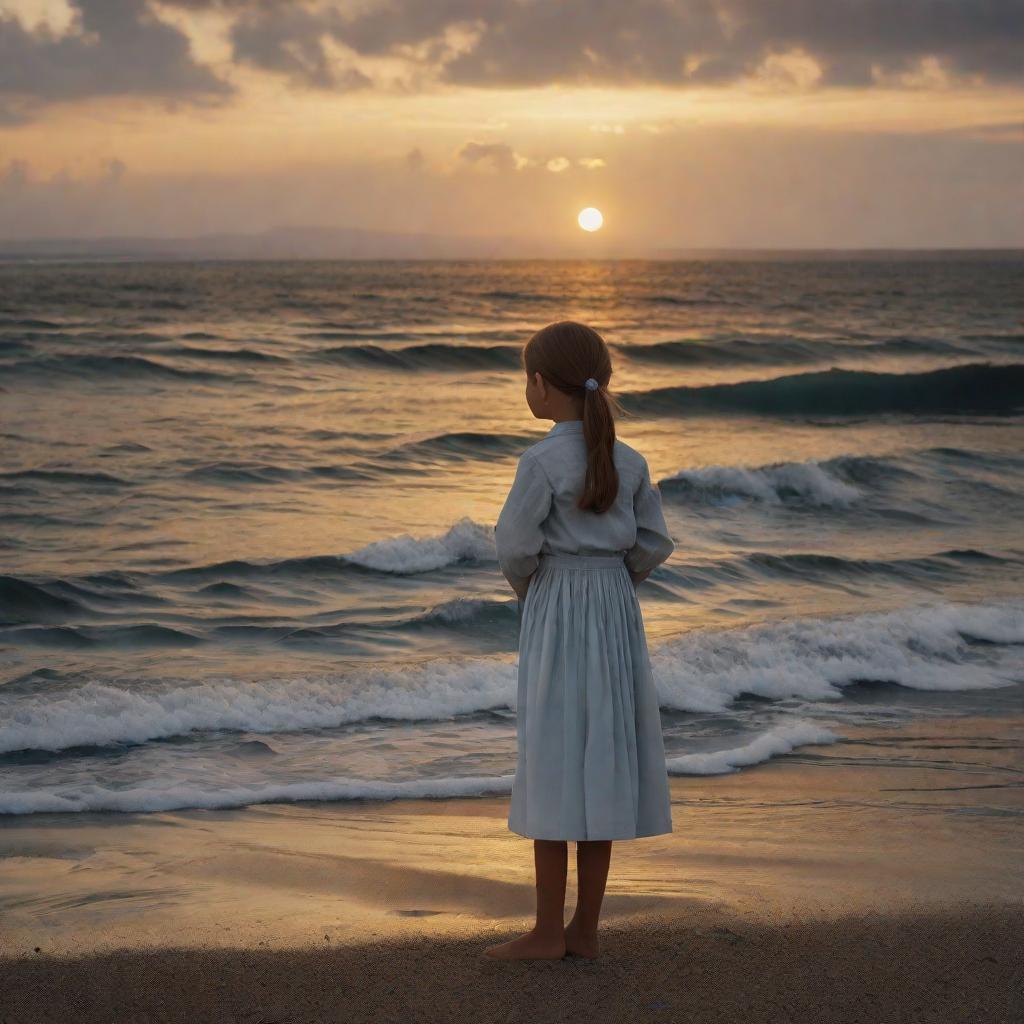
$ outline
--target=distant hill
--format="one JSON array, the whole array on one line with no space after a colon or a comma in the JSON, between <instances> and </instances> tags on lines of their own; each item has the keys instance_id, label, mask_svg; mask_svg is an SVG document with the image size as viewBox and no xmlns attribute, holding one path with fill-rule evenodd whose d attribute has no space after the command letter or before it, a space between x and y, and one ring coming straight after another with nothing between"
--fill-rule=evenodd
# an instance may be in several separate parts
<instances>
[{"instance_id":1,"label":"distant hill","mask_svg":"<svg viewBox=\"0 0 1024 1024\"><path fill-rule=\"evenodd\" d=\"M279 227L257 233L217 234L176 238L114 237L79 239L47 239L0 241L0 259L300 259L415 259L499 258L622 256L621 246L613 252L604 239L583 238L575 245L540 239L406 234L357 229L303 227Z\"/></svg>"},{"instance_id":2,"label":"distant hill","mask_svg":"<svg viewBox=\"0 0 1024 1024\"><path fill-rule=\"evenodd\" d=\"M360 229L299 226L282 226L255 233L228 233L173 238L116 237L0 241L0 260L191 260L204 259L275 260L308 259L441 259L634 258L660 260L794 260L893 259L1024 258L1023 250L869 250L729 249L659 248L618 243L606 235L581 235L577 241L542 238L462 236L386 232Z\"/></svg>"},{"instance_id":3,"label":"distant hill","mask_svg":"<svg viewBox=\"0 0 1024 1024\"><path fill-rule=\"evenodd\" d=\"M831 249L763 248L723 249L650 248L645 254L646 258L657 260L710 260L779 261L878 260L960 260L964 259L1011 260L1024 260L1024 249L931 249L927 248L911 249L894 248L876 249L837 248Z\"/></svg>"}]
</instances>

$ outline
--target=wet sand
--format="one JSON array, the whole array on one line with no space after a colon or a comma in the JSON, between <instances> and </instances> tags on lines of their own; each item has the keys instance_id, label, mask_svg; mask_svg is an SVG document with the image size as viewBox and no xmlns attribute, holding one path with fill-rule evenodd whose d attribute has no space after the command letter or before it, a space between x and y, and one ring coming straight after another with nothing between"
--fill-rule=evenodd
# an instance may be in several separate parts
<instances>
[{"instance_id":1,"label":"wet sand","mask_svg":"<svg viewBox=\"0 0 1024 1024\"><path fill-rule=\"evenodd\" d=\"M0 1021L445 1021L864 1021L1006 1022L1024 1021L1024 724L981 718L921 721L908 729L864 730L839 744L811 748L729 776L672 778L674 833L615 845L602 922L601 959L500 963L480 958L483 948L529 928L533 907L532 844L506 829L507 799L281 804L234 810L147 814L36 815L3 819L0 825ZM575 901L571 846L567 919Z\"/></svg>"}]
</instances>

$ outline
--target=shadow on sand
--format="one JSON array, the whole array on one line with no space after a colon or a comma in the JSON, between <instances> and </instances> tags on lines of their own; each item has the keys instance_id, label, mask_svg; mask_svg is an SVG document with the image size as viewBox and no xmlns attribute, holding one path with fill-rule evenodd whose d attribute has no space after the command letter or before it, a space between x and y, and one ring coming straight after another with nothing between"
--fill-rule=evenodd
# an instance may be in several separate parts
<instances>
[{"instance_id":1,"label":"shadow on sand","mask_svg":"<svg viewBox=\"0 0 1024 1024\"><path fill-rule=\"evenodd\" d=\"M31 951L0 960L0 1022L11 1024L172 1021L265 1024L320 1022L519 1022L580 1021L625 1024L635 1021L851 1024L1005 1024L1024 1020L1024 902L999 906L962 903L935 910L907 910L889 915L872 912L820 920L755 923L711 909L687 911L674 920L642 916L602 926L602 957L596 961L496 962L480 957L483 947L520 933L506 927L459 940L419 937L332 947L330 943L287 950L233 947L126 950L65 959Z\"/></svg>"}]
</instances>

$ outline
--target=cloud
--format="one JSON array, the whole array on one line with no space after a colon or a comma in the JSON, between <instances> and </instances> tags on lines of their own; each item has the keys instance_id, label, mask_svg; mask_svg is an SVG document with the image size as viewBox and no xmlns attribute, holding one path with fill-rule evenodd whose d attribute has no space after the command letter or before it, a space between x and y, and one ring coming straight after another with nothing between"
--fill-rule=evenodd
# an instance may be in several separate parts
<instances>
[{"instance_id":1,"label":"cloud","mask_svg":"<svg viewBox=\"0 0 1024 1024\"><path fill-rule=\"evenodd\" d=\"M615 241L662 247L1018 247L1024 244L1024 208L1020 200L1021 143L967 137L949 132L879 133L838 129L834 131L752 126L696 126L655 136L637 134L635 144L620 149L601 173L602 195L615 196ZM283 224L483 236L578 239L579 196L564 174L551 174L535 163L529 173L453 173L438 159L415 175L392 152L380 159L233 172L177 167L173 173L155 174L133 164L115 185L98 159L55 174L47 162L31 167L23 160L0 164L0 239L108 236L172 236L259 231Z\"/></svg>"},{"instance_id":2,"label":"cloud","mask_svg":"<svg viewBox=\"0 0 1024 1024\"><path fill-rule=\"evenodd\" d=\"M297 74L309 85L322 86L329 76L324 37L362 56L398 58L407 64L411 82L434 80L468 86L521 87L563 83L609 85L712 86L751 78L790 87L899 85L909 87L933 85L935 76L919 78L920 68L936 67L949 79L1024 82L1024 5L1018 0L633 0L629 4L600 0L432 0L362 0L293 0L277 5L261 0L167 0L186 7L214 6L237 14L243 43L236 56ZM247 39L256 31L258 46Z\"/></svg>"},{"instance_id":3,"label":"cloud","mask_svg":"<svg viewBox=\"0 0 1024 1024\"><path fill-rule=\"evenodd\" d=\"M472 165L482 165L489 166L498 171L515 171L529 165L531 161L514 151L511 146L504 143L485 143L470 141L462 145L458 151L457 156L459 160Z\"/></svg>"},{"instance_id":4,"label":"cloud","mask_svg":"<svg viewBox=\"0 0 1024 1024\"><path fill-rule=\"evenodd\" d=\"M759 75L767 60L775 58L775 70L789 67L807 84L871 87L887 75L910 74L931 58L950 75L994 81L1024 80L1024 7L1019 0L859 0L640 0L627 4L595 4L590 0L565 0L557 5L538 0L512 4L496 0L476 6L488 9L478 44L444 66L442 74L447 81L476 85L515 86L565 82L592 84L716 85ZM392 19L401 22L402 18L392 7Z\"/></svg>"},{"instance_id":5,"label":"cloud","mask_svg":"<svg viewBox=\"0 0 1024 1024\"><path fill-rule=\"evenodd\" d=\"M117 158L111 158L103 163L103 171L101 180L110 185L117 185L122 181L127 171L127 165L121 160Z\"/></svg>"},{"instance_id":6,"label":"cloud","mask_svg":"<svg viewBox=\"0 0 1024 1024\"><path fill-rule=\"evenodd\" d=\"M293 85L347 92L372 85L371 79L353 66L339 67L328 52L326 40L339 37L340 19L338 14L331 10L316 12L304 8L298 3L272 7L261 6L256 10L246 13L232 25L230 32L234 59L266 70L286 74Z\"/></svg>"},{"instance_id":7,"label":"cloud","mask_svg":"<svg viewBox=\"0 0 1024 1024\"><path fill-rule=\"evenodd\" d=\"M0 0L0 127L28 122L49 104L100 97L147 97L198 104L220 103L235 91L229 81L194 57L186 30L198 38L223 31L234 64L280 76L295 88L340 92L382 88L408 94L440 88L525 88L555 85L685 88L726 86L741 81L766 91L814 90L831 87L941 90L953 84L1024 86L1024 0L633 0L628 4L602 0L255 0L64 0L71 15L56 30L44 21L31 28L11 12L19 3ZM592 131L623 134L622 124L593 124Z\"/></svg>"},{"instance_id":8,"label":"cloud","mask_svg":"<svg viewBox=\"0 0 1024 1024\"><path fill-rule=\"evenodd\" d=\"M549 158L529 158L519 153L506 143L496 142L489 143L470 141L463 144L455 154L460 161L470 164L486 165L497 171L520 171L526 168L540 168L559 175L573 166L573 161L564 155L556 155ZM585 157L577 160L576 165L589 169L594 169L607 166L602 158Z\"/></svg>"},{"instance_id":9,"label":"cloud","mask_svg":"<svg viewBox=\"0 0 1024 1024\"><path fill-rule=\"evenodd\" d=\"M25 159L11 159L0 177L0 194L7 194L20 192L27 188L30 182L30 166Z\"/></svg>"},{"instance_id":10,"label":"cloud","mask_svg":"<svg viewBox=\"0 0 1024 1024\"><path fill-rule=\"evenodd\" d=\"M144 0L70 0L74 15L67 33L57 34L44 24L30 31L11 14L0 14L0 119L9 123L32 119L47 103L110 96L149 96L204 102L220 100L232 91L230 85L193 59L188 38L179 29L157 18Z\"/></svg>"},{"instance_id":11,"label":"cloud","mask_svg":"<svg viewBox=\"0 0 1024 1024\"><path fill-rule=\"evenodd\" d=\"M409 92L441 85L522 88L548 85L706 87L751 80L768 89L812 89L831 86L857 87L940 88L951 82L1024 83L1024 4L1018 0L633 0L628 4L589 0L359 0L160 0L188 15L214 9L226 22L234 62L278 74L297 87L345 92L374 86L364 62L385 59L391 84ZM228 94L230 85L192 58L186 34L157 16L149 0L69 0L74 15L69 33L57 34L43 24L30 31L11 15L0 15L0 123L22 121L44 102L104 95L150 95L211 99Z\"/></svg>"}]
</instances>

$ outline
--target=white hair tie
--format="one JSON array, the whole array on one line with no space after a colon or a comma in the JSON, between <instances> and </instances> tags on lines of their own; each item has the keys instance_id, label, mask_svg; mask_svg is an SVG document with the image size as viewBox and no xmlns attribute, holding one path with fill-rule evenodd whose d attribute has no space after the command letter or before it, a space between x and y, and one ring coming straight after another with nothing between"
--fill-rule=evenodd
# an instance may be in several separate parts
<instances>
[{"instance_id":1,"label":"white hair tie","mask_svg":"<svg viewBox=\"0 0 1024 1024\"><path fill-rule=\"evenodd\" d=\"M586 389L592 391L596 390L599 386L596 378L591 377L586 380L584 385Z\"/></svg>"}]
</instances>

